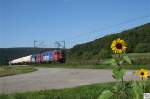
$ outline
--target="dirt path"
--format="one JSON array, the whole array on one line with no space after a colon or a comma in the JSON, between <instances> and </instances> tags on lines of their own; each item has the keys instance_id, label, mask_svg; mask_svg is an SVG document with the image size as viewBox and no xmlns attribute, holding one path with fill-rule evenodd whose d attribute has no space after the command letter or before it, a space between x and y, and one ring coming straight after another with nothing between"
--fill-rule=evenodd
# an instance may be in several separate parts
<instances>
[{"instance_id":1,"label":"dirt path","mask_svg":"<svg viewBox=\"0 0 150 99\"><path fill-rule=\"evenodd\" d=\"M0 93L4 93L19 92L31 91L49 89L56 89L73 87L81 85L84 85L96 83L101 83L106 82L115 81L112 77L112 75L111 70L99 69L77 69L51 68L37 68L40 70L31 73L25 74L13 75L15 76L1 77L0 80ZM137 76L132 73L132 71L130 71L126 74L125 79L125 80L138 79Z\"/></svg>"}]
</instances>

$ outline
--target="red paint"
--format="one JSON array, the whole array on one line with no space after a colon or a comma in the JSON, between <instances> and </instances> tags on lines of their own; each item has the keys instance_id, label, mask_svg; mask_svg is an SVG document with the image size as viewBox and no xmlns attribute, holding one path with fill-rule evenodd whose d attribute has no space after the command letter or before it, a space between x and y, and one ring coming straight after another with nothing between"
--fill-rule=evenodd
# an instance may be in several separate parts
<instances>
[{"instance_id":1,"label":"red paint","mask_svg":"<svg viewBox=\"0 0 150 99\"><path fill-rule=\"evenodd\" d=\"M59 61L61 57L61 55L60 51L54 51L53 54L54 61Z\"/></svg>"}]
</instances>

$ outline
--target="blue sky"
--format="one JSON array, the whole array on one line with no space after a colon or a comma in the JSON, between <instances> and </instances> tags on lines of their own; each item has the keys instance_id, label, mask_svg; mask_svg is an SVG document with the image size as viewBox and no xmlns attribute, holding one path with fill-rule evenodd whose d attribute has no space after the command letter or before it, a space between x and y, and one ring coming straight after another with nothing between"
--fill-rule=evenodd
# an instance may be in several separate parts
<instances>
[{"instance_id":1,"label":"blue sky","mask_svg":"<svg viewBox=\"0 0 150 99\"><path fill-rule=\"evenodd\" d=\"M54 47L54 42L58 40L66 40L66 47L69 48L75 45L90 41L108 34L115 33L144 24L150 22L150 17L143 18L127 23L120 25L116 25L116 24L137 18L143 16L150 14L150 0L0 0L0 47L33 47L33 40L44 41L45 43L45 47Z\"/></svg>"}]
</instances>

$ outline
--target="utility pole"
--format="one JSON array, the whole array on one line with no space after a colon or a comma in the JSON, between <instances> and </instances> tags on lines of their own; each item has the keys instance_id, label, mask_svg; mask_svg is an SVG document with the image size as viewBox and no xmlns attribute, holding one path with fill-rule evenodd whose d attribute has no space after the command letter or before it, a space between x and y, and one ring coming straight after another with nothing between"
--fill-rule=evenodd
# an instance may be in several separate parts
<instances>
[{"instance_id":1,"label":"utility pole","mask_svg":"<svg viewBox=\"0 0 150 99\"><path fill-rule=\"evenodd\" d=\"M38 47L36 45L36 42L38 41L34 40L33 44L34 48Z\"/></svg>"},{"instance_id":2,"label":"utility pole","mask_svg":"<svg viewBox=\"0 0 150 99\"><path fill-rule=\"evenodd\" d=\"M65 50L66 43L64 39L63 43L64 41L64 48Z\"/></svg>"},{"instance_id":3,"label":"utility pole","mask_svg":"<svg viewBox=\"0 0 150 99\"><path fill-rule=\"evenodd\" d=\"M57 42L53 43L57 45L57 48L61 48L61 46L64 50L65 48L65 40L63 41L55 41Z\"/></svg>"}]
</instances>

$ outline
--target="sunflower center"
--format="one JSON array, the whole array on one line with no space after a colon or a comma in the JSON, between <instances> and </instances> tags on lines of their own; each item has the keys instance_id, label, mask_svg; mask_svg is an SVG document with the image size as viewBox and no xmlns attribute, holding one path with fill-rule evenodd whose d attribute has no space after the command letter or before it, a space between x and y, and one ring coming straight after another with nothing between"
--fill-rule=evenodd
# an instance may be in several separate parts
<instances>
[{"instance_id":1,"label":"sunflower center","mask_svg":"<svg viewBox=\"0 0 150 99\"><path fill-rule=\"evenodd\" d=\"M144 72L141 72L141 75L144 75Z\"/></svg>"},{"instance_id":2,"label":"sunflower center","mask_svg":"<svg viewBox=\"0 0 150 99\"><path fill-rule=\"evenodd\" d=\"M121 43L117 43L116 46L117 49L122 49L122 44Z\"/></svg>"}]
</instances>

